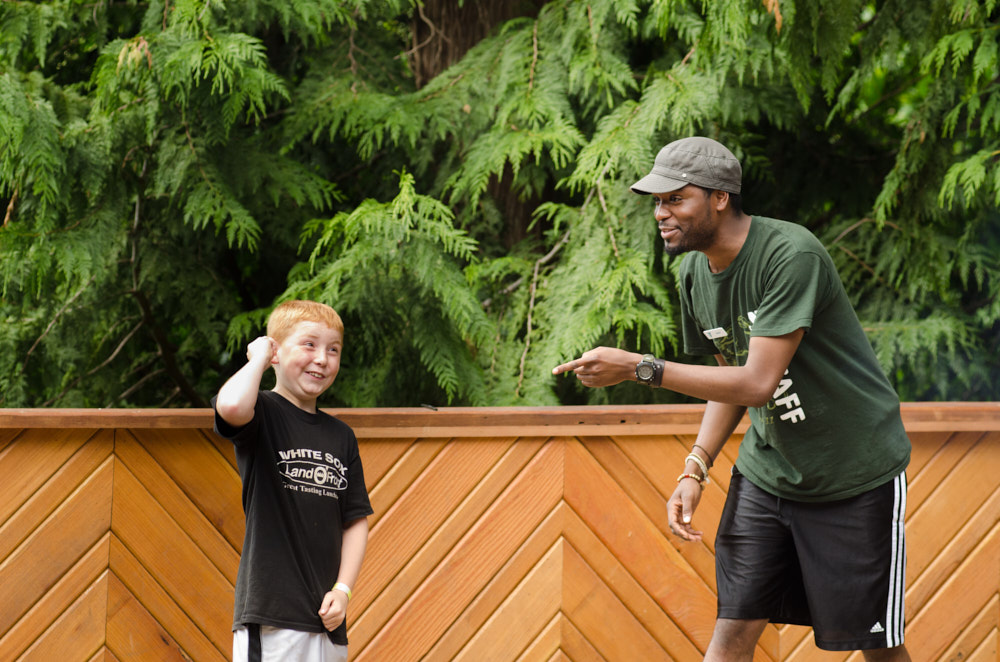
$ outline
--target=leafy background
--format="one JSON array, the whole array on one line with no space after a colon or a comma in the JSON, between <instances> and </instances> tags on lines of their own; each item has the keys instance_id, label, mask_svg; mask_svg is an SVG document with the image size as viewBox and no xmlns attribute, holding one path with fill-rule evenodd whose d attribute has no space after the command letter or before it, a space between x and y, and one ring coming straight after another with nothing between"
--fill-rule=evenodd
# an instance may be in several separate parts
<instances>
[{"instance_id":1,"label":"leafy background","mask_svg":"<svg viewBox=\"0 0 1000 662\"><path fill-rule=\"evenodd\" d=\"M414 1L410 0L4 0L0 5L0 401L4 407L201 407L236 368L276 301L304 296L332 304L346 320L346 353L338 383L321 404L333 406L524 405L686 401L682 396L628 384L592 391L550 373L551 367L597 344L613 344L680 360L674 261L661 255L649 200L627 192L665 142L696 133L725 142L744 162L746 211L799 222L818 234L833 256L883 366L904 400L1000 400L1000 12L997 0L715 0Z\"/></svg>"}]
</instances>

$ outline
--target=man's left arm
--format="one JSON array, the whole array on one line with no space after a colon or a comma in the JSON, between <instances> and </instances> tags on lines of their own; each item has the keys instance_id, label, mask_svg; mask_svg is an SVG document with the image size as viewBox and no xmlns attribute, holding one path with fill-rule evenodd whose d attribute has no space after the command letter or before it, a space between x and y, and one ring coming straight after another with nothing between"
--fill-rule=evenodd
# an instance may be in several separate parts
<instances>
[{"instance_id":1,"label":"man's left arm","mask_svg":"<svg viewBox=\"0 0 1000 662\"><path fill-rule=\"evenodd\" d=\"M732 405L758 407L767 403L773 395L804 335L805 330L801 328L780 336L755 336L750 339L746 363L741 366L712 366L694 365L665 361L659 386L693 397ZM615 348L599 347L584 353L581 357L553 369L553 375L573 371L584 386L595 387L610 386L627 380L636 381L635 366L641 361L642 355Z\"/></svg>"}]
</instances>

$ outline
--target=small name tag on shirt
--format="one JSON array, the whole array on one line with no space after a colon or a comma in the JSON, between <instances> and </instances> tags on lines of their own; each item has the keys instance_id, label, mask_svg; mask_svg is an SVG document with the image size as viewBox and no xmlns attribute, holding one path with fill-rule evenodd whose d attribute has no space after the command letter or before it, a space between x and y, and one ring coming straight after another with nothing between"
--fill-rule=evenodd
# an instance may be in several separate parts
<instances>
[{"instance_id":1,"label":"small name tag on shirt","mask_svg":"<svg viewBox=\"0 0 1000 662\"><path fill-rule=\"evenodd\" d=\"M708 339L713 340L720 338L726 337L727 333L725 329L721 328L715 328L702 331Z\"/></svg>"}]
</instances>

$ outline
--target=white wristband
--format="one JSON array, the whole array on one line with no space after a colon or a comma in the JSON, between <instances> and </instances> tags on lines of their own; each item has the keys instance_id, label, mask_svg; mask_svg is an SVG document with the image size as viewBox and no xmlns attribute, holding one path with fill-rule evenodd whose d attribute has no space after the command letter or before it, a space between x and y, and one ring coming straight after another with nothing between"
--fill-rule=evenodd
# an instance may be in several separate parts
<instances>
[{"instance_id":1,"label":"white wristband","mask_svg":"<svg viewBox=\"0 0 1000 662\"><path fill-rule=\"evenodd\" d=\"M331 590L338 590L342 592L347 595L349 602L352 596L352 592L350 587L343 583L337 582Z\"/></svg>"}]
</instances>

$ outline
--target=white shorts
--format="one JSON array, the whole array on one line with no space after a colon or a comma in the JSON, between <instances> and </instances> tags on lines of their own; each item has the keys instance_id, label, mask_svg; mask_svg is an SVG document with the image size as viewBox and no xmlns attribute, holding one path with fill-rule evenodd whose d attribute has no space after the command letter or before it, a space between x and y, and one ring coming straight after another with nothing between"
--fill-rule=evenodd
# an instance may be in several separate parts
<instances>
[{"instance_id":1,"label":"white shorts","mask_svg":"<svg viewBox=\"0 0 1000 662\"><path fill-rule=\"evenodd\" d=\"M348 658L347 646L333 644L326 633L315 633L265 626L249 625L248 627L235 630L233 640L233 662L346 662Z\"/></svg>"}]
</instances>

